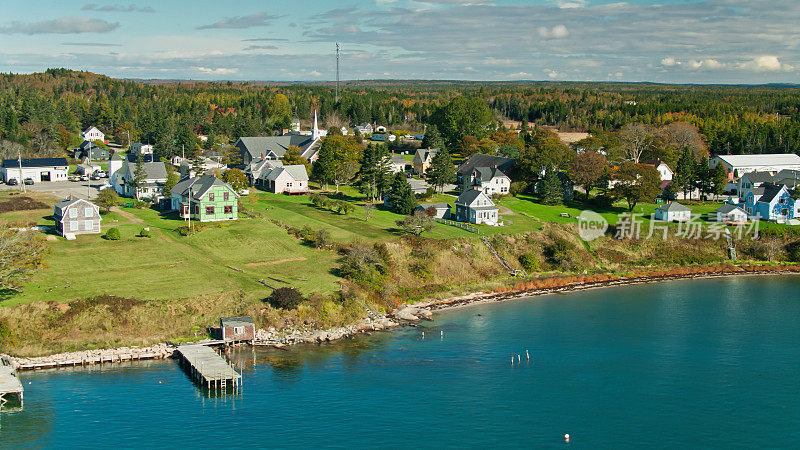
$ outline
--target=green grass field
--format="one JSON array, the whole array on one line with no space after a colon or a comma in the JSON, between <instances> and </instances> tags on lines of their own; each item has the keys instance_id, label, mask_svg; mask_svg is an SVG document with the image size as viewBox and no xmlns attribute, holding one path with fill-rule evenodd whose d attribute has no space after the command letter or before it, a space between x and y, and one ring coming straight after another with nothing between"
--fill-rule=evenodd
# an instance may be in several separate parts
<instances>
[{"instance_id":1,"label":"green grass field","mask_svg":"<svg viewBox=\"0 0 800 450\"><path fill-rule=\"evenodd\" d=\"M403 233L395 223L403 217L380 206L365 221L365 198L351 187L343 187L340 196L356 205L355 211L347 215L314 207L307 196L289 196L258 192L242 198L242 204L265 218L243 218L238 221L214 225L192 236L182 238L175 229L185 224L173 216L161 216L156 210L124 208L103 215L103 230L113 227L121 229L121 241L108 241L97 235L80 236L72 242L59 237L49 243L53 251L46 261L48 267L37 274L22 293L5 299L0 305L52 300L61 302L103 294L110 294L147 300L179 299L243 290L249 298L266 297L272 291L257 281L262 280L275 287L291 285L308 294L315 292L327 294L338 290L338 279L331 271L337 264L338 255L332 252L316 250L304 244L271 221L299 228L307 225L314 229L326 228L333 238L341 242L369 242L397 240ZM552 206L536 203L531 197L505 197L498 202L505 227L478 226L481 235L522 233L541 229L544 222L575 223L582 210L592 208L576 202ZM34 222L41 225L52 225L52 209L0 213L0 219ZM435 239L476 238L475 234L445 224L437 224L423 236ZM616 206L600 212L612 225L627 208ZM715 210L718 203L691 205L693 213L702 214ZM455 196L440 193L425 203L454 203ZM634 212L649 216L657 205L645 204L635 208ZM151 238L135 237L143 227L150 227ZM51 205L56 199L40 197L41 201ZM643 219L642 231L649 227L649 219ZM0 201L9 198L9 193L0 192ZM271 280L267 277L283 280L286 284Z\"/></svg>"},{"instance_id":2,"label":"green grass field","mask_svg":"<svg viewBox=\"0 0 800 450\"><path fill-rule=\"evenodd\" d=\"M260 279L275 287L291 285L308 294L315 292L327 294L338 290L337 277L329 271L336 265L337 255L331 252L319 251L305 245L272 223L258 219L245 219L212 227L188 237L182 237L174 230L184 222L159 216L156 211L123 208L118 212L111 212L103 217L103 229L118 227L123 237L118 241L108 241L97 235L84 235L71 242L60 237L49 243L53 253L47 257L47 268L38 273L21 294L10 297L0 303L4 305L34 301L67 301L103 294L110 294L147 300L165 300L242 290L252 297L266 297L272 291L259 283ZM143 227L150 227L151 238L135 237ZM49 211L38 211L39 216L49 215ZM287 284L268 279L268 277L284 280Z\"/></svg>"}]
</instances>

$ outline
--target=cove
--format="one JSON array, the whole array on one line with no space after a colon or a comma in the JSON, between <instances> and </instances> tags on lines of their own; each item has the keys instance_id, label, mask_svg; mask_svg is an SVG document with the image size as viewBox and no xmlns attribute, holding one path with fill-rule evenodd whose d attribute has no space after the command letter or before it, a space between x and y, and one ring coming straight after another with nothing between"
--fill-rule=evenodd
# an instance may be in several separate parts
<instances>
[{"instance_id":1,"label":"cove","mask_svg":"<svg viewBox=\"0 0 800 450\"><path fill-rule=\"evenodd\" d=\"M112 366L20 373L25 387L25 406L21 411L0 413L0 447L128 447L161 448L199 446L294 448L325 447L353 448L530 447L561 448L800 447L800 276L752 276L676 281L599 289L470 306L437 312L433 322L324 345L301 345L287 350L240 348L230 353L231 361L244 369L241 395L209 396L192 383L174 361L146 361ZM511 365L511 357L520 354L522 360ZM562 442L564 433L572 435L569 443Z\"/></svg>"}]
</instances>

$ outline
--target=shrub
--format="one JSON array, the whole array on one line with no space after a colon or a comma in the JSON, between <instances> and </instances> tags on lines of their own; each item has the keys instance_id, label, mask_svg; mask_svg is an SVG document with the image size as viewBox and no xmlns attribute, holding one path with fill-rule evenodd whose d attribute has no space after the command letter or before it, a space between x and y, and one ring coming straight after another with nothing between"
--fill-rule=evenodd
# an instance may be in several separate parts
<instances>
[{"instance_id":1,"label":"shrub","mask_svg":"<svg viewBox=\"0 0 800 450\"><path fill-rule=\"evenodd\" d=\"M314 237L314 246L319 249L319 248L323 248L331 246L332 244L330 233L327 229L318 229Z\"/></svg>"},{"instance_id":2,"label":"shrub","mask_svg":"<svg viewBox=\"0 0 800 450\"><path fill-rule=\"evenodd\" d=\"M433 271L432 266L428 260L421 260L416 260L410 263L409 268L410 273L416 277L422 279L428 279L433 275Z\"/></svg>"},{"instance_id":3,"label":"shrub","mask_svg":"<svg viewBox=\"0 0 800 450\"><path fill-rule=\"evenodd\" d=\"M106 231L105 238L108 240L120 240L121 236L120 232L118 228L111 228Z\"/></svg>"},{"instance_id":4,"label":"shrub","mask_svg":"<svg viewBox=\"0 0 800 450\"><path fill-rule=\"evenodd\" d=\"M294 309L304 300L303 296L299 290L291 287L282 287L273 291L273 293L266 299L273 307L286 310Z\"/></svg>"},{"instance_id":5,"label":"shrub","mask_svg":"<svg viewBox=\"0 0 800 450\"><path fill-rule=\"evenodd\" d=\"M510 195L515 196L522 194L526 192L528 188L528 183L521 181L516 182L512 182L510 186L509 191Z\"/></svg>"},{"instance_id":6,"label":"shrub","mask_svg":"<svg viewBox=\"0 0 800 450\"><path fill-rule=\"evenodd\" d=\"M297 231L297 237L305 241L314 242L315 233L313 229L309 225L305 225Z\"/></svg>"},{"instance_id":7,"label":"shrub","mask_svg":"<svg viewBox=\"0 0 800 450\"><path fill-rule=\"evenodd\" d=\"M526 272L530 273L538 271L539 267L539 262L538 258L536 254L531 252L524 254L519 257L519 261L521 265Z\"/></svg>"},{"instance_id":8,"label":"shrub","mask_svg":"<svg viewBox=\"0 0 800 450\"><path fill-rule=\"evenodd\" d=\"M149 238L150 236L150 231L146 228L144 228L139 232L138 237L144 237Z\"/></svg>"}]
</instances>

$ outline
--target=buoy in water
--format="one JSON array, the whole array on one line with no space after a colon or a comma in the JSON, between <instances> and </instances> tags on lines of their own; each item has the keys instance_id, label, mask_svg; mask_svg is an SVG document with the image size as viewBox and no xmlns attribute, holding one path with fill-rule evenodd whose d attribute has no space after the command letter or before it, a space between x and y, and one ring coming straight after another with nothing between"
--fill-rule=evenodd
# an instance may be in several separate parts
<instances>
[{"instance_id":1,"label":"buoy in water","mask_svg":"<svg viewBox=\"0 0 800 450\"><path fill-rule=\"evenodd\" d=\"M530 360L530 356L528 351L526 348L526 357L528 361Z\"/></svg>"},{"instance_id":2,"label":"buoy in water","mask_svg":"<svg viewBox=\"0 0 800 450\"><path fill-rule=\"evenodd\" d=\"M565 434L564 436L564 440L568 442L569 442L570 438L570 435L569 434Z\"/></svg>"},{"instance_id":3,"label":"buoy in water","mask_svg":"<svg viewBox=\"0 0 800 450\"><path fill-rule=\"evenodd\" d=\"M521 357L518 353L517 358L518 362L521 362Z\"/></svg>"},{"instance_id":4,"label":"buoy in water","mask_svg":"<svg viewBox=\"0 0 800 450\"><path fill-rule=\"evenodd\" d=\"M443 331L440 331L440 335L443 339Z\"/></svg>"}]
</instances>

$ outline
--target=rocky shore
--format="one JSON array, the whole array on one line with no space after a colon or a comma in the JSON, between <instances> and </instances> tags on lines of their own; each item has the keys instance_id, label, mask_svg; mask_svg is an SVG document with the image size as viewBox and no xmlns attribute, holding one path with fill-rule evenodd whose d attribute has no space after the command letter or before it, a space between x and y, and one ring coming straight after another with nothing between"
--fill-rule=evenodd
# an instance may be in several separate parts
<instances>
[{"instance_id":1,"label":"rocky shore","mask_svg":"<svg viewBox=\"0 0 800 450\"><path fill-rule=\"evenodd\" d=\"M550 287L539 287L533 288L513 287L497 291L477 293L403 306L390 314L365 319L353 325L323 330L275 329L258 329L252 344L258 346L270 346L278 348L301 343L320 343L333 341L361 334L385 330L422 320L431 320L432 311L461 307L473 304L514 299L562 292L672 280L694 278L708 278L737 275L798 274L800 266L728 266L724 267L697 267L688 272L676 273L657 273L629 276L609 277L603 280L577 279L573 277L555 278ZM161 359L172 357L176 344L162 343L149 347L124 347L112 349L90 350L30 358L7 357L17 370L27 370L112 363L148 359Z\"/></svg>"}]
</instances>

